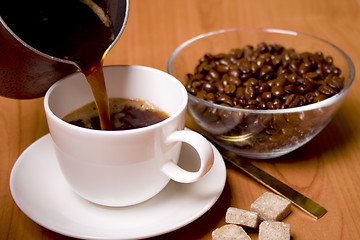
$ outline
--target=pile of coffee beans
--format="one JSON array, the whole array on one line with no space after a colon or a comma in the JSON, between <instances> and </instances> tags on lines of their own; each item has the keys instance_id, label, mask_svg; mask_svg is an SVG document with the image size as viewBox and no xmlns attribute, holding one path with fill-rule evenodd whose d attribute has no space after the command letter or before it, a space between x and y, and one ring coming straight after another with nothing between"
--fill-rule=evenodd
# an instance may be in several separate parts
<instances>
[{"instance_id":1,"label":"pile of coffee beans","mask_svg":"<svg viewBox=\"0 0 360 240\"><path fill-rule=\"evenodd\" d=\"M319 102L336 94L344 88L344 78L341 74L340 68L334 65L334 59L330 56L326 56L320 51L314 53L306 52L297 53L294 48L286 48L279 44L269 44L262 42L255 47L248 44L242 48L233 49L228 53L211 54L207 53L201 58L193 73L185 74L185 87L189 93L199 98L219 105L242 109L269 110L294 108ZM265 113L232 111L190 102L189 111L195 120L213 139L218 140L241 150L258 153L276 151L286 148L290 149L305 142L325 125L331 117L332 112L321 109L316 109L309 111L299 111L288 113Z\"/></svg>"},{"instance_id":2,"label":"pile of coffee beans","mask_svg":"<svg viewBox=\"0 0 360 240\"><path fill-rule=\"evenodd\" d=\"M186 75L186 88L188 92L200 98L214 103L232 107L250 109L279 109L296 107L318 102L334 95L340 91L344 86L344 79L341 75L341 70L334 65L332 56L326 56L321 52L310 53L310 52L297 53L292 47L288 49L278 44L268 44L261 42L255 47L248 45L241 48L231 50L228 54L222 53L215 55L208 53L203 56L196 67L194 73L190 73Z\"/></svg>"}]
</instances>

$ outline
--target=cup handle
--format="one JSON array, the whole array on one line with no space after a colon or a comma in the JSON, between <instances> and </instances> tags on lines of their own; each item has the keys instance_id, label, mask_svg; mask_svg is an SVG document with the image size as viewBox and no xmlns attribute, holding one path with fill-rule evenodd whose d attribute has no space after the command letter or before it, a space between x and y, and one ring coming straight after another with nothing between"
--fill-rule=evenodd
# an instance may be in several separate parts
<instances>
[{"instance_id":1,"label":"cup handle","mask_svg":"<svg viewBox=\"0 0 360 240\"><path fill-rule=\"evenodd\" d=\"M168 144L181 141L187 143L195 149L199 156L200 162L200 169L196 172L191 172L183 169L173 162L169 161L162 166L162 172L170 178L175 181L183 183L190 183L194 182L198 180L206 174L211 168L213 164L214 160L214 154L213 150L209 141L201 135L195 132L186 130L181 130L173 133L167 137L166 142Z\"/></svg>"}]
</instances>

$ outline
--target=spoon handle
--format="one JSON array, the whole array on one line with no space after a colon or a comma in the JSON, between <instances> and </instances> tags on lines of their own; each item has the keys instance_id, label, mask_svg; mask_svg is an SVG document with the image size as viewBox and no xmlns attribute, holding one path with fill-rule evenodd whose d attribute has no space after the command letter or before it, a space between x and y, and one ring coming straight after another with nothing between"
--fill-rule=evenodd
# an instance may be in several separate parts
<instances>
[{"instance_id":1,"label":"spoon handle","mask_svg":"<svg viewBox=\"0 0 360 240\"><path fill-rule=\"evenodd\" d=\"M249 162L243 159L234 153L225 149L220 146L216 146L224 158L226 160L231 163L256 180L268 188L276 193L292 202L296 206L308 214L316 219L321 218L327 211L326 209L310 199L298 192L269 174L258 168Z\"/></svg>"}]
</instances>

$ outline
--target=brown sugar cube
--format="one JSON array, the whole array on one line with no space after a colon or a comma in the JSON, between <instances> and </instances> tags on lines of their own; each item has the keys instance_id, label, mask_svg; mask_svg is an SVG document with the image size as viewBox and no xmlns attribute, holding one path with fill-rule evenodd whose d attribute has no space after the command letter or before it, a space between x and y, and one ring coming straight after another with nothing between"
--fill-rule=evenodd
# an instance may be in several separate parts
<instances>
[{"instance_id":1,"label":"brown sugar cube","mask_svg":"<svg viewBox=\"0 0 360 240\"><path fill-rule=\"evenodd\" d=\"M245 210L232 207L229 207L226 213L225 219L226 223L235 224L236 224L252 228L256 228L258 225L259 220L258 213Z\"/></svg>"},{"instance_id":2,"label":"brown sugar cube","mask_svg":"<svg viewBox=\"0 0 360 240\"><path fill-rule=\"evenodd\" d=\"M259 214L259 218L262 220L273 221L278 221L284 219L291 211L291 202L273 193L269 192L265 192L265 193L255 200L255 202L251 204L250 211L256 212Z\"/></svg>"},{"instance_id":3,"label":"brown sugar cube","mask_svg":"<svg viewBox=\"0 0 360 240\"><path fill-rule=\"evenodd\" d=\"M280 222L274 222L262 221L259 227L259 240L290 240L290 225L286 223Z\"/></svg>"},{"instance_id":4,"label":"brown sugar cube","mask_svg":"<svg viewBox=\"0 0 360 240\"><path fill-rule=\"evenodd\" d=\"M228 224L216 229L212 232L212 240L251 240L251 239L241 226L236 225L232 224Z\"/></svg>"}]
</instances>

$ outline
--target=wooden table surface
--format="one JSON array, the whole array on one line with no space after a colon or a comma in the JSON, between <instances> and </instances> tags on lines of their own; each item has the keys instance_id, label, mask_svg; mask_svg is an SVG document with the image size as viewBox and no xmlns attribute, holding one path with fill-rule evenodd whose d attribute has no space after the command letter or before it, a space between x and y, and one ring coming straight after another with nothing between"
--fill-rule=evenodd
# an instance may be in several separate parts
<instances>
[{"instance_id":1,"label":"wooden table surface","mask_svg":"<svg viewBox=\"0 0 360 240\"><path fill-rule=\"evenodd\" d=\"M354 62L357 71L360 67L360 0L274 0L270 1L260 0L131 0L128 22L123 34L105 60L105 65L124 64L132 64L149 66L165 71L168 58L174 49L185 40L203 33L220 29L238 27L267 27L288 29L313 34L330 41L344 50ZM313 140L294 152L271 161L253 161L256 165L325 207L329 212L317 221L293 206L293 212L283 221L291 224L292 240L324 239L359 239L360 199L360 83L358 76L343 105L328 126ZM69 239L68 237L57 234L38 225L22 213L14 202L10 193L9 180L12 167L19 156L30 144L48 132L41 98L32 100L17 100L0 98L0 239ZM231 206L248 209L251 203L267 189L232 167L228 166L226 186L217 203L206 213L196 221L176 231L153 238L158 239L211 239L211 231L225 224L224 220L226 209ZM249 231L252 239L257 239L257 232ZM192 127L190 120L186 126Z\"/></svg>"}]
</instances>

